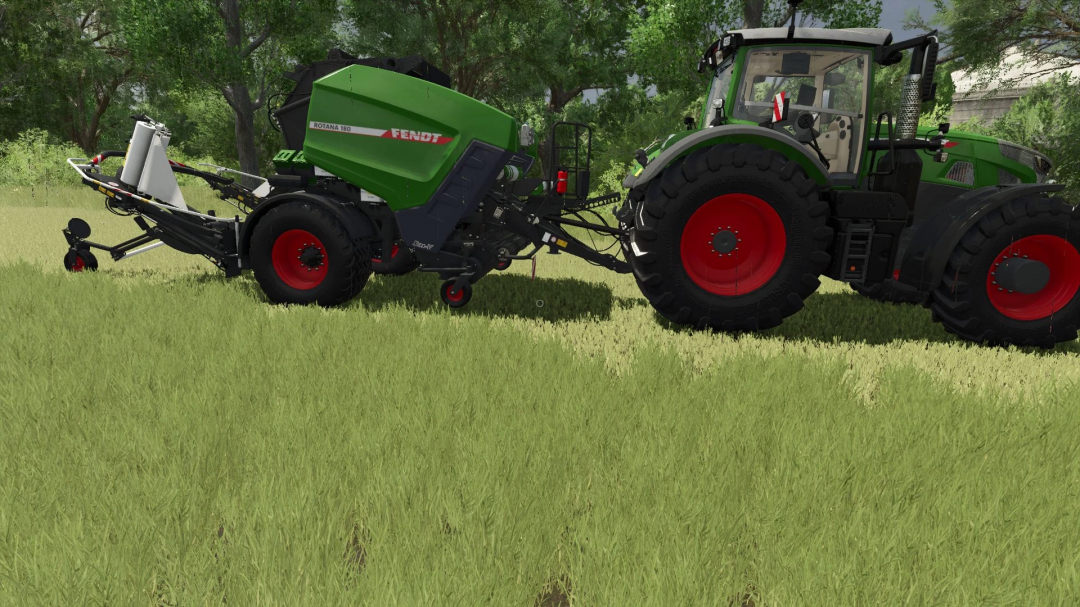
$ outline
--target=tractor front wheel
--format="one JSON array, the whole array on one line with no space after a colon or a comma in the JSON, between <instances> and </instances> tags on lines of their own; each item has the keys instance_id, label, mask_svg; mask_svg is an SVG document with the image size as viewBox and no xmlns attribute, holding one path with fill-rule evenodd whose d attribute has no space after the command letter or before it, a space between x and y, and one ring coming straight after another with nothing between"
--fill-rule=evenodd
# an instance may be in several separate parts
<instances>
[{"instance_id":1,"label":"tractor front wheel","mask_svg":"<svg viewBox=\"0 0 1080 607\"><path fill-rule=\"evenodd\" d=\"M810 179L800 165L777 152L749 144L724 144L702 149L674 162L649 185L634 220L629 259L636 279L644 295L661 315L675 323L724 331L754 331L774 327L803 307L804 300L820 286L819 277L832 258L827 250L834 232L826 223L830 206L819 198L818 185Z\"/></svg>"},{"instance_id":2,"label":"tractor front wheel","mask_svg":"<svg viewBox=\"0 0 1080 607\"><path fill-rule=\"evenodd\" d=\"M270 210L256 225L251 239L250 256L255 277L269 299L275 303L316 304L324 306L335 306L350 300L363 289L371 273L370 248L364 240L353 241L341 222L324 210L307 202L285 202Z\"/></svg>"},{"instance_id":3,"label":"tractor front wheel","mask_svg":"<svg viewBox=\"0 0 1080 607\"><path fill-rule=\"evenodd\" d=\"M931 294L930 304L934 320L941 323L946 330L968 340L993 345L1037 346L1048 349L1059 343L1076 340L1080 312L1080 210L1060 200L1038 195L1031 195L1006 203L983 218L964 235L950 257L941 283Z\"/></svg>"}]
</instances>

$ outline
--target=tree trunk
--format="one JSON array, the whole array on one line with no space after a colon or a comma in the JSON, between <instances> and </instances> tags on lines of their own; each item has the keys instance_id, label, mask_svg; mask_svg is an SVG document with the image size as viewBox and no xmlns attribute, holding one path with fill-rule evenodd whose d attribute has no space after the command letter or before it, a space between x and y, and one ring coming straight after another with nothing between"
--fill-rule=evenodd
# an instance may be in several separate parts
<instances>
[{"instance_id":1,"label":"tree trunk","mask_svg":"<svg viewBox=\"0 0 1080 607\"><path fill-rule=\"evenodd\" d=\"M250 96L250 92L247 86L243 84L237 83L230 86L223 92L235 115L235 132L238 158L241 171L253 174L260 174L258 156L255 140L255 131L254 120L255 108ZM244 177L243 183L250 187L253 180Z\"/></svg>"},{"instance_id":2,"label":"tree trunk","mask_svg":"<svg viewBox=\"0 0 1080 607\"><path fill-rule=\"evenodd\" d=\"M744 17L743 27L747 29L760 28L764 10L765 0L745 0L743 13Z\"/></svg>"}]
</instances>

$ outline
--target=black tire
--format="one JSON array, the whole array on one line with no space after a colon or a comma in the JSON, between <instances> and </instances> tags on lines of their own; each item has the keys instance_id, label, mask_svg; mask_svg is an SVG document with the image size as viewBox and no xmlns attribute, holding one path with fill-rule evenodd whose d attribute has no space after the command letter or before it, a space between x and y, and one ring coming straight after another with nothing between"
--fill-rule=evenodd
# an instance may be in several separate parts
<instances>
[{"instance_id":1,"label":"black tire","mask_svg":"<svg viewBox=\"0 0 1080 607\"><path fill-rule=\"evenodd\" d=\"M440 295L443 302L448 306L452 308L460 308L466 306L471 299L473 290L471 284L466 282L462 285L456 295L452 295L451 292L456 281L456 278L443 282L440 288Z\"/></svg>"},{"instance_id":2,"label":"black tire","mask_svg":"<svg viewBox=\"0 0 1080 607\"><path fill-rule=\"evenodd\" d=\"M512 260L506 259L508 260L498 260L495 262L494 269L500 272L505 271L511 267Z\"/></svg>"},{"instance_id":3,"label":"black tire","mask_svg":"<svg viewBox=\"0 0 1080 607\"><path fill-rule=\"evenodd\" d=\"M64 266L67 271L72 272L95 271L98 269L98 263L96 258L90 251L83 249L69 249L64 258Z\"/></svg>"},{"instance_id":4,"label":"black tire","mask_svg":"<svg viewBox=\"0 0 1080 607\"><path fill-rule=\"evenodd\" d=\"M1052 199L1036 194L1011 201L992 211L964 235L950 257L941 284L931 292L929 302L935 322L940 322L947 331L974 342L1000 346L1011 345L1051 348L1056 344L1075 340L1080 319L1080 290L1070 291L1069 285L1080 282L1080 211L1059 199ZM1037 261L1041 256L1021 239L1033 236L1062 248L1046 258L1051 263L1048 282L1040 291L1027 295L1010 295L1002 286L994 287L1005 252L1030 254Z\"/></svg>"},{"instance_id":5,"label":"black tire","mask_svg":"<svg viewBox=\"0 0 1080 607\"><path fill-rule=\"evenodd\" d=\"M648 186L640 210L636 212L631 251L628 257L641 291L660 314L675 323L724 331L756 331L779 325L783 319L802 309L805 299L818 289L820 276L832 259L828 251L834 231L826 225L830 206L819 198L819 185L808 177L799 164L778 153L750 144L723 144L695 151L684 159L678 159ZM760 207L765 203L780 219L786 244L781 257L772 246L773 264L779 263L773 273L759 272L758 280L765 276L765 283L743 293L736 282L734 294L726 295L705 289L690 276L680 249L684 229L701 230L701 225L689 226L688 220L707 203L714 209L714 198L726 194L748 195ZM755 255L752 244L747 249L747 258Z\"/></svg>"},{"instance_id":6,"label":"black tire","mask_svg":"<svg viewBox=\"0 0 1080 607\"><path fill-rule=\"evenodd\" d=\"M308 202L297 201L284 203L270 210L255 226L250 245L250 257L255 278L271 301L286 304L316 304L329 307L347 302L362 290L371 274L370 246L363 240L352 240L342 223L326 211ZM279 265L275 265L274 246L284 248L297 238L297 232L302 232L297 252L311 257L296 261L296 268L284 264L293 262L291 248L288 257L278 256ZM319 281L314 284L297 285L296 281L304 279L304 271L313 265L318 266L310 269L317 273L309 282Z\"/></svg>"},{"instance_id":7,"label":"black tire","mask_svg":"<svg viewBox=\"0 0 1080 607\"><path fill-rule=\"evenodd\" d=\"M925 300L926 294L906 284L892 280L887 280L880 283L862 285L853 283L849 284L855 292L867 298L882 302L897 304L920 304Z\"/></svg>"},{"instance_id":8,"label":"black tire","mask_svg":"<svg viewBox=\"0 0 1080 607\"><path fill-rule=\"evenodd\" d=\"M394 242L390 259L386 261L381 260L381 251L374 252L372 259L372 269L375 274L384 275L403 275L412 272L420 266L418 261L404 242L399 240ZM375 241L376 245L381 245L381 241Z\"/></svg>"}]
</instances>

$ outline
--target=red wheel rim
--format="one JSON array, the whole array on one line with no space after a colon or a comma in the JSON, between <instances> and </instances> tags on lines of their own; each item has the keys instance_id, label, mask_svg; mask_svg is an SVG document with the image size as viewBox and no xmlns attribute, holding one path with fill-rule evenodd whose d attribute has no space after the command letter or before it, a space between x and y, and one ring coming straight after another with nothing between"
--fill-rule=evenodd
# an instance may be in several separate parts
<instances>
[{"instance_id":1,"label":"red wheel rim","mask_svg":"<svg viewBox=\"0 0 1080 607\"><path fill-rule=\"evenodd\" d=\"M453 284L446 286L446 294L448 301L456 303L462 301L465 295L465 287L460 288L456 294L453 293Z\"/></svg>"},{"instance_id":2,"label":"red wheel rim","mask_svg":"<svg viewBox=\"0 0 1080 607\"><path fill-rule=\"evenodd\" d=\"M72 272L80 272L84 270L86 266L84 259L80 256L76 255L72 267Z\"/></svg>"},{"instance_id":3,"label":"red wheel rim","mask_svg":"<svg viewBox=\"0 0 1080 607\"><path fill-rule=\"evenodd\" d=\"M772 206L758 197L741 192L715 197L697 209L689 219L682 233L680 248L682 263L689 277L701 288L716 295L729 296L745 295L762 287L775 276L783 261L786 249L786 232L782 219ZM718 249L718 239L728 239L721 242Z\"/></svg>"},{"instance_id":4,"label":"red wheel rim","mask_svg":"<svg viewBox=\"0 0 1080 607\"><path fill-rule=\"evenodd\" d=\"M391 250L391 259L395 258L399 252L399 245L393 243ZM382 263L382 259L379 257L373 257L372 259L373 263Z\"/></svg>"},{"instance_id":5,"label":"red wheel rim","mask_svg":"<svg viewBox=\"0 0 1080 607\"><path fill-rule=\"evenodd\" d=\"M992 305L1002 314L1011 319L1023 321L1037 320L1048 317L1068 304L1080 288L1080 252L1068 241L1058 236L1039 234L1017 240L999 253L987 275L986 284L988 297ZM1028 258L1045 264L1050 270L1049 282L1039 292L1027 294L1003 290L995 281L994 269L1004 260L1013 257Z\"/></svg>"},{"instance_id":6,"label":"red wheel rim","mask_svg":"<svg viewBox=\"0 0 1080 607\"><path fill-rule=\"evenodd\" d=\"M276 273L287 286L300 290L308 290L320 285L327 275L328 261L324 245L319 239L306 230L292 229L280 234L275 241L272 250L272 263Z\"/></svg>"}]
</instances>

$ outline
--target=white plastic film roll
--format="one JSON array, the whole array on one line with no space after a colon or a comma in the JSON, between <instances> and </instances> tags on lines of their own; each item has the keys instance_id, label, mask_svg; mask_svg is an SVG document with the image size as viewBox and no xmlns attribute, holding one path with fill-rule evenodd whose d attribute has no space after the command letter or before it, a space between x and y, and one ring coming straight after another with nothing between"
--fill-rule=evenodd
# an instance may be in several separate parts
<instances>
[{"instance_id":1,"label":"white plastic film roll","mask_svg":"<svg viewBox=\"0 0 1080 607\"><path fill-rule=\"evenodd\" d=\"M140 180L147 155L156 129L147 123L138 121L135 126L128 148L120 181L128 185L136 186Z\"/></svg>"}]
</instances>

